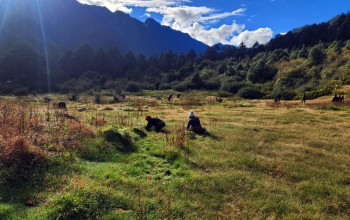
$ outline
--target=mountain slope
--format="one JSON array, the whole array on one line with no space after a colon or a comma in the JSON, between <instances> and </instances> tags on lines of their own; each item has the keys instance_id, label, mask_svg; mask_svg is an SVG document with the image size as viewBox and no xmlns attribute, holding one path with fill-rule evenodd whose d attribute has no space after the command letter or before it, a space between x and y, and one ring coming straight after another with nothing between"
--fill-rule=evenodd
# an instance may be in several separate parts
<instances>
[{"instance_id":1,"label":"mountain slope","mask_svg":"<svg viewBox=\"0 0 350 220\"><path fill-rule=\"evenodd\" d=\"M152 55L171 50L177 53L182 52L187 52L191 49L198 51L202 51L206 49L206 45L193 39L188 35L171 29L168 27L162 26L152 19L150 19L143 23L121 12L117 12L113 13L105 8L80 4L75 0L8 0L0 0L0 26L2 34L0 37L0 48L4 49L17 41L26 41L36 46L43 45L43 36L46 36L46 40L49 44L58 48L67 49L73 48L83 43L87 43L96 48L110 48L115 46L123 53L131 51L136 54Z\"/></svg>"},{"instance_id":2,"label":"mountain slope","mask_svg":"<svg viewBox=\"0 0 350 220\"><path fill-rule=\"evenodd\" d=\"M337 16L329 21L318 24L309 25L290 31L284 35L278 35L267 44L267 49L271 50L278 49L282 49L289 48L287 49L296 48L301 48L303 45L308 46L312 46L318 44L319 42L328 43L336 41L345 41L350 39L350 13L340 14L342 15Z\"/></svg>"}]
</instances>

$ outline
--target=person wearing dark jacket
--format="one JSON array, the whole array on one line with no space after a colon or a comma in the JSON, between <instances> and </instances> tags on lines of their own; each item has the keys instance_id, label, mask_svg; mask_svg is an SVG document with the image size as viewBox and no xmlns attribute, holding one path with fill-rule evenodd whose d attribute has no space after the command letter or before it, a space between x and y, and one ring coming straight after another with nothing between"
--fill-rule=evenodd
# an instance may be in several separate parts
<instances>
[{"instance_id":1,"label":"person wearing dark jacket","mask_svg":"<svg viewBox=\"0 0 350 220\"><path fill-rule=\"evenodd\" d=\"M147 119L148 123L146 127L147 130L150 131L152 127L155 127L154 131L159 132L164 126L165 128L165 122L164 122L158 118L153 118L150 116L146 116L146 121Z\"/></svg>"},{"instance_id":2,"label":"person wearing dark jacket","mask_svg":"<svg viewBox=\"0 0 350 220\"><path fill-rule=\"evenodd\" d=\"M202 127L200 122L199 118L195 116L193 111L191 111L189 115L189 120L187 126L187 130L192 131L195 133L200 134L204 134L206 131L206 129Z\"/></svg>"}]
</instances>

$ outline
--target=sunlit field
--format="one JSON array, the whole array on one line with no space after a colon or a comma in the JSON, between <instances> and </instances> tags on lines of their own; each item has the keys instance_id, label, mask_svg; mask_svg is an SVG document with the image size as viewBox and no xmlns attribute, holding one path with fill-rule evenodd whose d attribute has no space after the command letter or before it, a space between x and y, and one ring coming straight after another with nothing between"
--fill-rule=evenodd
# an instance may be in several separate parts
<instances>
[{"instance_id":1,"label":"sunlit field","mask_svg":"<svg viewBox=\"0 0 350 220\"><path fill-rule=\"evenodd\" d=\"M81 95L80 102L68 102L68 95L54 95L51 104L44 103L44 96L32 96L21 98L1 97L0 102L0 162L0 219L350 219L350 107L346 105L336 105L331 102L332 96L322 97L316 100L307 100L305 105L298 101L282 101L279 105L270 100L240 100L233 97L218 99L214 93L204 92L187 92L169 102L166 98L168 93L146 92L138 96L134 95L127 96L125 101L111 104L112 97L105 95L101 97L100 104L94 104L94 97ZM208 131L208 135L197 135L185 129L190 109L200 117L202 124ZM163 133L148 132L144 128L146 114L163 119L167 123ZM52 103L66 100L67 111L56 109Z\"/></svg>"}]
</instances>

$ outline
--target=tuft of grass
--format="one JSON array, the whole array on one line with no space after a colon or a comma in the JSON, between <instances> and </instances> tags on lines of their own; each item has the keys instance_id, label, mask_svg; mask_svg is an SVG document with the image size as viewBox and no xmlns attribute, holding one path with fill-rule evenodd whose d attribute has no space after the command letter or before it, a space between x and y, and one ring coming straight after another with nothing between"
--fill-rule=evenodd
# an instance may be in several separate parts
<instances>
[{"instance_id":1,"label":"tuft of grass","mask_svg":"<svg viewBox=\"0 0 350 220\"><path fill-rule=\"evenodd\" d=\"M1 204L0 202L0 219L10 219L10 215L14 210L15 209L11 206L7 204Z\"/></svg>"},{"instance_id":2,"label":"tuft of grass","mask_svg":"<svg viewBox=\"0 0 350 220\"><path fill-rule=\"evenodd\" d=\"M130 135L125 131L123 131L115 127L114 128L110 128L104 131L103 132L103 136L106 141L110 143L117 149L120 151L125 152L133 152L137 150Z\"/></svg>"}]
</instances>

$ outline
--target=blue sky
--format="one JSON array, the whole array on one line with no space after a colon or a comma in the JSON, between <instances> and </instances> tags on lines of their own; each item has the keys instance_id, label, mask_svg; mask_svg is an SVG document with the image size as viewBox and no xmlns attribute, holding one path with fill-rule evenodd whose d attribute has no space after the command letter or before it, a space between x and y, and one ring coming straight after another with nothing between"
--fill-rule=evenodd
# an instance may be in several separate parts
<instances>
[{"instance_id":1,"label":"blue sky","mask_svg":"<svg viewBox=\"0 0 350 220\"><path fill-rule=\"evenodd\" d=\"M169 26L176 30L187 33L192 37L209 45L219 43L237 45L243 42L248 46L252 46L256 42L264 44L277 34L285 33L293 29L309 24L319 23L330 19L337 15L350 11L350 1L346 0L78 0L79 2L107 7L112 11L119 10L129 14L133 17L143 21L149 17L153 18L163 25Z\"/></svg>"}]
</instances>

